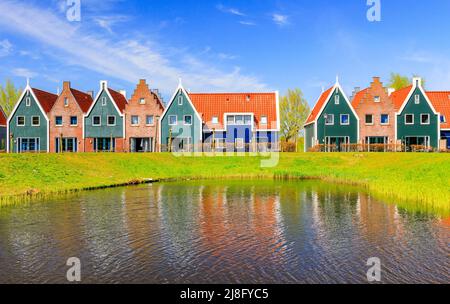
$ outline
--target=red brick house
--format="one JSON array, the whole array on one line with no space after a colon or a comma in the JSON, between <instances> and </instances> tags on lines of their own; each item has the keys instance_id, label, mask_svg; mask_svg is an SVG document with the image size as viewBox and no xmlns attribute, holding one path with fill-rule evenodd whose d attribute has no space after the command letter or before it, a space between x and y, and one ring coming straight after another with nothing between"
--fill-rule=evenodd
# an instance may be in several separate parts
<instances>
[{"instance_id":1,"label":"red brick house","mask_svg":"<svg viewBox=\"0 0 450 304\"><path fill-rule=\"evenodd\" d=\"M51 153L70 152L84 152L85 150L83 135L83 116L89 109L93 102L92 95L71 88L70 82L63 82L63 89L48 115L50 124L49 129L49 150Z\"/></svg>"},{"instance_id":2,"label":"red brick house","mask_svg":"<svg viewBox=\"0 0 450 304\"><path fill-rule=\"evenodd\" d=\"M164 111L164 106L158 94L150 90L145 80L141 79L128 103L125 107L124 113L125 117L125 129L126 139L124 148L126 152L154 152L158 150L157 147L159 144L157 141L158 127L159 119Z\"/></svg>"},{"instance_id":3,"label":"red brick house","mask_svg":"<svg viewBox=\"0 0 450 304\"><path fill-rule=\"evenodd\" d=\"M360 143L375 145L379 144L386 145L396 143L395 132L395 115L400 105L396 105L388 89L384 87L379 77L373 77L373 81L368 88L360 91L356 88L352 98L352 105L360 119Z\"/></svg>"}]
</instances>

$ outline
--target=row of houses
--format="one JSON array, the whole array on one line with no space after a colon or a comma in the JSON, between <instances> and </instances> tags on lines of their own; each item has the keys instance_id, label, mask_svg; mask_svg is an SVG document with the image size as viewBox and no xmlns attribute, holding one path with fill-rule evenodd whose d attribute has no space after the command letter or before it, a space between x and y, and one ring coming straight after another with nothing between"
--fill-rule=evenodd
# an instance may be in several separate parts
<instances>
[{"instance_id":1,"label":"row of houses","mask_svg":"<svg viewBox=\"0 0 450 304\"><path fill-rule=\"evenodd\" d=\"M305 151L380 151L429 151L450 150L450 91L425 91L422 85L422 79L418 77L413 78L412 84L400 90L395 90L384 87L379 77L374 77L372 82L368 88L361 90L357 87L349 100L337 79L336 84L322 93L305 123Z\"/></svg>"},{"instance_id":2,"label":"row of houses","mask_svg":"<svg viewBox=\"0 0 450 304\"><path fill-rule=\"evenodd\" d=\"M278 93L189 93L180 83L166 107L157 90L151 90L145 80L140 81L131 97L127 99L126 92L113 90L106 81L101 81L99 90L95 98L93 92L83 92L72 88L70 82L64 82L61 94L54 94L32 87L28 83L12 112L7 119L2 111L0 120L2 140L6 142L6 151L15 153L30 152L155 152L161 151L196 152L208 150L245 152L257 149L276 149L280 127Z\"/></svg>"}]
</instances>

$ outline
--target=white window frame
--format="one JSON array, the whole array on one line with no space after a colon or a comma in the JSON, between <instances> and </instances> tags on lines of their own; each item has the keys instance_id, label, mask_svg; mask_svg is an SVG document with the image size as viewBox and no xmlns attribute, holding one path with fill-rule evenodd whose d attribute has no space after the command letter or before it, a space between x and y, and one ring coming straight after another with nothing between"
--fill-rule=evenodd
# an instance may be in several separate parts
<instances>
[{"instance_id":1,"label":"white window frame","mask_svg":"<svg viewBox=\"0 0 450 304\"><path fill-rule=\"evenodd\" d=\"M108 115L107 118L107 126L116 126L117 122L117 119L115 115ZM110 124L109 119L113 117L114 119L114 124Z\"/></svg>"},{"instance_id":2,"label":"white window frame","mask_svg":"<svg viewBox=\"0 0 450 304\"><path fill-rule=\"evenodd\" d=\"M131 126L139 126L140 122L140 117L137 115L131 115L130 120ZM137 123L133 123L133 118L136 118L137 116Z\"/></svg>"},{"instance_id":3,"label":"white window frame","mask_svg":"<svg viewBox=\"0 0 450 304\"><path fill-rule=\"evenodd\" d=\"M340 114L340 125L350 125L350 114ZM345 115L346 116L348 117L348 121L347 123L343 123L342 120L342 119Z\"/></svg>"},{"instance_id":4,"label":"white window frame","mask_svg":"<svg viewBox=\"0 0 450 304\"><path fill-rule=\"evenodd\" d=\"M214 124L218 124L219 122L218 116L212 116L211 123Z\"/></svg>"},{"instance_id":5,"label":"white window frame","mask_svg":"<svg viewBox=\"0 0 450 304\"><path fill-rule=\"evenodd\" d=\"M446 119L445 115L440 115L440 123L446 123Z\"/></svg>"},{"instance_id":6,"label":"white window frame","mask_svg":"<svg viewBox=\"0 0 450 304\"><path fill-rule=\"evenodd\" d=\"M364 119L365 126L366 125L374 125L374 115L372 114L365 114ZM367 116L371 116L371 120L370 124L368 121L367 123Z\"/></svg>"},{"instance_id":7,"label":"white window frame","mask_svg":"<svg viewBox=\"0 0 450 304\"><path fill-rule=\"evenodd\" d=\"M69 100L66 96L64 99L64 106L67 107L69 106Z\"/></svg>"},{"instance_id":8,"label":"white window frame","mask_svg":"<svg viewBox=\"0 0 450 304\"><path fill-rule=\"evenodd\" d=\"M404 124L407 125L414 125L414 114L405 114L404 119ZM411 116L412 118L412 123L408 123L406 118L408 117L406 116Z\"/></svg>"},{"instance_id":9,"label":"white window frame","mask_svg":"<svg viewBox=\"0 0 450 304\"><path fill-rule=\"evenodd\" d=\"M92 126L101 126L101 123L102 119L100 115L96 115L92 117ZM95 124L95 118L98 117L99 119L99 123L97 124Z\"/></svg>"},{"instance_id":10,"label":"white window frame","mask_svg":"<svg viewBox=\"0 0 450 304\"><path fill-rule=\"evenodd\" d=\"M106 106L107 105L107 101L106 97L101 97L101 100L102 106Z\"/></svg>"},{"instance_id":11,"label":"white window frame","mask_svg":"<svg viewBox=\"0 0 450 304\"><path fill-rule=\"evenodd\" d=\"M69 120L70 118L70 126L78 126L78 116L74 115L76 116L70 116ZM72 124L72 118L75 117L77 122L76 124Z\"/></svg>"},{"instance_id":12,"label":"white window frame","mask_svg":"<svg viewBox=\"0 0 450 304\"><path fill-rule=\"evenodd\" d=\"M168 124L171 126L176 126L178 124L178 120L177 115L169 115L168 118ZM171 117L175 117L175 122L173 125L171 122Z\"/></svg>"},{"instance_id":13,"label":"white window frame","mask_svg":"<svg viewBox=\"0 0 450 304\"><path fill-rule=\"evenodd\" d=\"M187 126L191 126L193 123L193 116L191 115L184 115L183 118L183 125ZM185 119L187 118L185 117L191 117L191 123L189 124L187 124Z\"/></svg>"},{"instance_id":14,"label":"white window frame","mask_svg":"<svg viewBox=\"0 0 450 304\"><path fill-rule=\"evenodd\" d=\"M261 125L267 125L268 123L268 117L264 115L265 116L261 116Z\"/></svg>"},{"instance_id":15,"label":"white window frame","mask_svg":"<svg viewBox=\"0 0 450 304\"><path fill-rule=\"evenodd\" d=\"M414 100L415 104L420 104L420 95L419 94L415 94L414 96Z\"/></svg>"},{"instance_id":16,"label":"white window frame","mask_svg":"<svg viewBox=\"0 0 450 304\"><path fill-rule=\"evenodd\" d=\"M327 114L327 117L331 117L332 118L331 122L327 123L327 120L324 116L325 124L325 125L329 126L334 125L334 114Z\"/></svg>"},{"instance_id":17,"label":"white window frame","mask_svg":"<svg viewBox=\"0 0 450 304\"><path fill-rule=\"evenodd\" d=\"M339 105L340 103L340 98L339 94L336 94L334 98L335 100L335 105Z\"/></svg>"},{"instance_id":18,"label":"white window frame","mask_svg":"<svg viewBox=\"0 0 450 304\"><path fill-rule=\"evenodd\" d=\"M421 113L420 116L420 124L423 125L430 125L431 123L431 115L428 113ZM428 116L428 123L423 123L422 121L422 117L424 116Z\"/></svg>"},{"instance_id":19,"label":"white window frame","mask_svg":"<svg viewBox=\"0 0 450 304\"><path fill-rule=\"evenodd\" d=\"M63 116L59 115L57 116L55 116L55 126L59 127L63 126ZM57 124L57 118L60 117L61 117L61 124Z\"/></svg>"},{"instance_id":20,"label":"white window frame","mask_svg":"<svg viewBox=\"0 0 450 304\"><path fill-rule=\"evenodd\" d=\"M380 124L383 125L389 125L390 123L390 115L388 114L380 114ZM382 122L382 116L385 115L387 116L387 122L385 123Z\"/></svg>"},{"instance_id":21,"label":"white window frame","mask_svg":"<svg viewBox=\"0 0 450 304\"><path fill-rule=\"evenodd\" d=\"M177 102L179 106L182 106L183 104L183 96L181 95L180 94L177 98Z\"/></svg>"},{"instance_id":22,"label":"white window frame","mask_svg":"<svg viewBox=\"0 0 450 304\"><path fill-rule=\"evenodd\" d=\"M214 140L215 144L215 148L218 149L224 149L226 147L226 143L225 138L215 138Z\"/></svg>"},{"instance_id":23,"label":"white window frame","mask_svg":"<svg viewBox=\"0 0 450 304\"><path fill-rule=\"evenodd\" d=\"M154 121L155 117L154 115L146 115L146 119L145 121L147 126L152 126L156 123ZM152 123L148 123L148 118L151 117L152 117Z\"/></svg>"},{"instance_id":24,"label":"white window frame","mask_svg":"<svg viewBox=\"0 0 450 304\"><path fill-rule=\"evenodd\" d=\"M16 125L20 127L24 127L26 124L25 116L17 116L16 119ZM23 118L23 124L19 124L19 118Z\"/></svg>"},{"instance_id":25,"label":"white window frame","mask_svg":"<svg viewBox=\"0 0 450 304\"><path fill-rule=\"evenodd\" d=\"M145 98L140 98L139 100L139 104L142 105L146 104L146 102Z\"/></svg>"},{"instance_id":26,"label":"white window frame","mask_svg":"<svg viewBox=\"0 0 450 304\"><path fill-rule=\"evenodd\" d=\"M376 103L380 103L381 101L381 97L379 96L374 96L374 102Z\"/></svg>"},{"instance_id":27,"label":"white window frame","mask_svg":"<svg viewBox=\"0 0 450 304\"><path fill-rule=\"evenodd\" d=\"M27 108L28 107L32 106L31 105L31 97L26 97L25 100Z\"/></svg>"},{"instance_id":28,"label":"white window frame","mask_svg":"<svg viewBox=\"0 0 450 304\"><path fill-rule=\"evenodd\" d=\"M31 126L35 127L39 127L40 125L40 116L37 116L35 115L31 117ZM34 118L38 118L38 124L34 124L33 120Z\"/></svg>"},{"instance_id":29,"label":"white window frame","mask_svg":"<svg viewBox=\"0 0 450 304\"><path fill-rule=\"evenodd\" d=\"M235 145L236 149L244 149L245 147L244 142L244 138L235 138Z\"/></svg>"}]
</instances>

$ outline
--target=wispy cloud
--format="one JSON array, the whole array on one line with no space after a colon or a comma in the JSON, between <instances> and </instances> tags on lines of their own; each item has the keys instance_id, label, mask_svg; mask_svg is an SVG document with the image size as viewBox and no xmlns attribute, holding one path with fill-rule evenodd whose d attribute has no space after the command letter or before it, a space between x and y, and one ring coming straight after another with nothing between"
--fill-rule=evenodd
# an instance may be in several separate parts
<instances>
[{"instance_id":1,"label":"wispy cloud","mask_svg":"<svg viewBox=\"0 0 450 304\"><path fill-rule=\"evenodd\" d=\"M5 39L0 41L0 57L2 57L10 55L12 51L13 47L9 40Z\"/></svg>"},{"instance_id":2,"label":"wispy cloud","mask_svg":"<svg viewBox=\"0 0 450 304\"><path fill-rule=\"evenodd\" d=\"M237 56L229 54L223 53L219 53L218 55L219 59L224 60L233 60L237 58Z\"/></svg>"},{"instance_id":3,"label":"wispy cloud","mask_svg":"<svg viewBox=\"0 0 450 304\"><path fill-rule=\"evenodd\" d=\"M224 5L220 4L218 6L217 4L217 9L221 11L222 12L234 15L243 17L247 15L245 14L239 10L235 8L233 8L225 7Z\"/></svg>"},{"instance_id":4,"label":"wispy cloud","mask_svg":"<svg viewBox=\"0 0 450 304\"><path fill-rule=\"evenodd\" d=\"M230 71L219 68L208 62L196 58L183 50L172 58L167 48L154 41L138 39L130 36L127 40L115 39L112 35L107 36L85 30L86 27L79 27L69 22L48 10L16 1L0 1L0 24L3 31L9 31L30 37L52 51L62 64L77 66L100 73L106 76L132 83L136 82L140 78L148 78L166 93L170 93L175 87L179 77L183 77L184 81L191 89L199 91L209 90L226 91L255 90L266 90L267 86L256 77L242 74L240 67L235 67ZM22 70L22 75L32 75Z\"/></svg>"},{"instance_id":5,"label":"wispy cloud","mask_svg":"<svg viewBox=\"0 0 450 304\"><path fill-rule=\"evenodd\" d=\"M36 76L38 74L26 68L16 68L12 70L13 75L20 77L28 78L32 78Z\"/></svg>"},{"instance_id":6,"label":"wispy cloud","mask_svg":"<svg viewBox=\"0 0 450 304\"><path fill-rule=\"evenodd\" d=\"M240 24L248 26L254 26L257 24L251 21L239 21Z\"/></svg>"},{"instance_id":7,"label":"wispy cloud","mask_svg":"<svg viewBox=\"0 0 450 304\"><path fill-rule=\"evenodd\" d=\"M278 13L274 13L273 15L272 13L272 21L277 24L277 25L282 26L289 24L289 17L287 15L283 15Z\"/></svg>"},{"instance_id":8,"label":"wispy cloud","mask_svg":"<svg viewBox=\"0 0 450 304\"><path fill-rule=\"evenodd\" d=\"M417 53L412 53L405 55L407 56L400 57L401 60L417 63L429 63L433 62L433 57L427 54L420 52L415 52Z\"/></svg>"},{"instance_id":9,"label":"wispy cloud","mask_svg":"<svg viewBox=\"0 0 450 304\"><path fill-rule=\"evenodd\" d=\"M98 16L93 18L94 22L99 26L107 31L112 34L113 32L112 28L115 24L125 22L131 19L127 16L120 15L116 15L114 16Z\"/></svg>"}]
</instances>

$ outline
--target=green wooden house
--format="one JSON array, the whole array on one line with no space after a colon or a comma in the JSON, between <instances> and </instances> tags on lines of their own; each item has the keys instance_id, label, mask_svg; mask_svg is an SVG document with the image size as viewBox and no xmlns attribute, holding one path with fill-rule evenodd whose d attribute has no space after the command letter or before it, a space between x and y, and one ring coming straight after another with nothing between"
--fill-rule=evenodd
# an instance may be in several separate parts
<instances>
[{"instance_id":1,"label":"green wooden house","mask_svg":"<svg viewBox=\"0 0 450 304\"><path fill-rule=\"evenodd\" d=\"M160 150L163 152L198 152L202 151L202 121L201 117L195 108L187 92L183 87L180 80L180 83L169 102L160 120Z\"/></svg>"},{"instance_id":2,"label":"green wooden house","mask_svg":"<svg viewBox=\"0 0 450 304\"><path fill-rule=\"evenodd\" d=\"M396 115L396 138L401 141L407 151L412 151L414 146L422 146L435 149L438 149L440 136L440 115L436 110L422 87L422 79L417 77L413 79L413 83L406 98L404 99L400 108Z\"/></svg>"},{"instance_id":3,"label":"green wooden house","mask_svg":"<svg viewBox=\"0 0 450 304\"><path fill-rule=\"evenodd\" d=\"M127 101L124 93L120 93L109 88L106 81L100 81L100 89L88 112L84 116L84 130L85 152L124 152L125 133L124 116L124 111Z\"/></svg>"},{"instance_id":4,"label":"green wooden house","mask_svg":"<svg viewBox=\"0 0 450 304\"><path fill-rule=\"evenodd\" d=\"M27 152L49 152L49 120L47 115L50 111L58 97L57 95L34 88L30 87L29 82L27 85L15 106L7 121L7 148L8 152L20 153Z\"/></svg>"},{"instance_id":5,"label":"green wooden house","mask_svg":"<svg viewBox=\"0 0 450 304\"><path fill-rule=\"evenodd\" d=\"M322 93L304 125L305 131L305 151L309 151L310 149L319 145L324 145L327 151L345 151L349 144L357 144L359 140L359 119L344 91L337 80L335 85Z\"/></svg>"}]
</instances>

